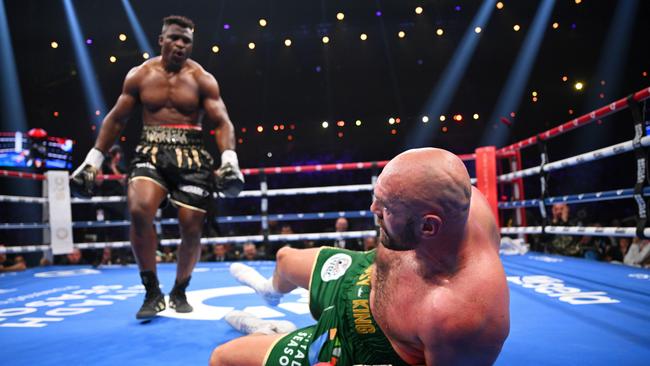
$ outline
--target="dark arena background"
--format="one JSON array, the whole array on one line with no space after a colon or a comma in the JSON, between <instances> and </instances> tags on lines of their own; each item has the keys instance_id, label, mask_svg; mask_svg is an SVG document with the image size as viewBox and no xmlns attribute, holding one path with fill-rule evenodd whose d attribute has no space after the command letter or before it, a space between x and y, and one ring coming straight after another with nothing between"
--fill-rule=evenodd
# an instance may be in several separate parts
<instances>
[{"instance_id":1,"label":"dark arena background","mask_svg":"<svg viewBox=\"0 0 650 366\"><path fill-rule=\"evenodd\" d=\"M461 156L475 185L486 195L498 219L503 238L501 252L510 291L511 332L496 363L500 365L647 364L650 357L650 246L646 205L650 190L647 167L650 126L646 101L650 96L650 2L639 0L450 1L446 0L221 1L121 0L0 0L0 353L3 365L206 365L213 348L240 335L222 319L229 310L245 310L265 319L287 319L302 327L312 323L306 291L295 290L273 308L229 276L227 264L214 262L243 260L270 277L279 247L311 248L329 244L364 251L376 244L377 224L369 210L375 180L388 160L409 148L440 147ZM195 22L192 58L215 77L235 129L236 152L247 182L240 197L216 199L213 225L204 227L202 253L187 294L196 311L182 316L169 308L152 321L142 323L133 317L144 295L131 249L125 177L142 129L142 107L138 105L105 160L95 197L70 197L66 183L63 207L54 197L55 173L72 173L94 145L102 122L117 100L128 71L160 54L159 37L164 16L183 15ZM164 202L155 218L158 270L163 292L168 293L174 280L179 233L176 207ZM202 123L206 148L219 163L214 122ZM64 225L73 235L63 251L53 242Z\"/></svg>"}]
</instances>

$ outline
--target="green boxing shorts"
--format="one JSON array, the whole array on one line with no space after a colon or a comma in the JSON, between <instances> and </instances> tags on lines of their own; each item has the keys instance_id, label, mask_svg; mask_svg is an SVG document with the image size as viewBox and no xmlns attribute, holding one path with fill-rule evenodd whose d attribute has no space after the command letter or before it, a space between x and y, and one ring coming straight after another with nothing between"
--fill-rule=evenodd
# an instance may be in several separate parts
<instances>
[{"instance_id":1,"label":"green boxing shorts","mask_svg":"<svg viewBox=\"0 0 650 366\"><path fill-rule=\"evenodd\" d=\"M370 292L370 279L376 251L358 252L324 246L319 252L311 275L310 288L310 310L312 315L318 322L314 325L297 330L279 339L267 353L264 364L268 366L339 365L407 365L395 352L371 314L369 298Z\"/></svg>"}]
</instances>

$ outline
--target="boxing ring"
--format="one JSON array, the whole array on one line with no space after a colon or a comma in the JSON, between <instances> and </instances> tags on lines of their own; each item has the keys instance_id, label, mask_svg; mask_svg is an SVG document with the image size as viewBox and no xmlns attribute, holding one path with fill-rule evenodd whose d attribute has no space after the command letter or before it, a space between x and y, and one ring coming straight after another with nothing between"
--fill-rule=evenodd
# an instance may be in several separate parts
<instances>
[{"instance_id":1,"label":"boxing ring","mask_svg":"<svg viewBox=\"0 0 650 366\"><path fill-rule=\"evenodd\" d=\"M300 327L311 323L305 290L297 290L284 297L279 306L270 308L249 288L240 285L229 275L227 264L199 262L195 269L187 297L196 310L188 314L178 314L168 309L151 321L142 323L133 318L144 294L136 266L57 266L33 268L23 272L0 274L0 340L4 360L13 365L56 365L74 363L97 365L130 364L205 365L214 346L239 336L222 318L230 310L244 310L260 317L291 320ZM483 148L461 158L476 165L476 178L472 180L486 195L497 216L514 215L515 226L501 227L502 235L547 234L633 237L650 235L646 222L645 198L648 194L644 148L650 145L650 137L644 136L638 103L650 97L650 87L528 139L501 149ZM502 256L510 292L511 331L496 364L502 365L529 364L559 365L574 364L608 365L613 364L642 365L650 358L650 270L556 255L529 253L524 255ZM255 242L266 243L311 240L329 240L375 236L376 230L287 234L272 234L269 229L269 221L333 220L338 216L366 220L372 226L373 215L366 210L289 213L271 213L269 198L287 195L311 197L344 193L366 194L370 205L371 192L378 172L387 162L374 162L309 166L244 169L246 177L258 177L260 190L243 191L240 198L259 199L259 214L217 217L219 223L260 223L261 234L202 238L202 244ZM522 168L521 151L629 107L633 111L635 139L549 163L546 150L540 147L540 165L529 168ZM637 185L599 192L579 193L557 197L548 196L545 173L633 151L637 160ZM592 202L625 198L636 203L639 212L636 227L551 227L546 220L539 226L526 226L525 209L538 210L543 218L548 217L545 207L557 202ZM274 174L302 174L364 169L370 172L370 183L361 184L295 188L269 189L267 179ZM54 224L47 218L42 222L0 222L0 230L51 230ZM126 202L123 196L71 198L69 205L90 205ZM53 197L45 195L41 197L0 196L0 203L47 205ZM52 250L52 245L46 242L9 246L0 250L7 253L23 253ZM73 221L72 228L122 227L129 224L127 220ZM163 292L169 292L175 273L175 264L158 264L158 270ZM538 176L542 183L539 198L524 200L524 178ZM130 246L128 241L75 242L74 247L81 249ZM18 179L48 180L44 175L3 171L0 175ZM273 271L274 261L245 262L269 277ZM511 185L512 199L499 202L498 185ZM155 222L159 225L175 225L175 219L161 217ZM497 165L508 165L513 171L498 175ZM161 246L175 246L179 239L162 239ZM122 179L116 175L104 179ZM496 163L505 158L506 164Z\"/></svg>"}]
</instances>

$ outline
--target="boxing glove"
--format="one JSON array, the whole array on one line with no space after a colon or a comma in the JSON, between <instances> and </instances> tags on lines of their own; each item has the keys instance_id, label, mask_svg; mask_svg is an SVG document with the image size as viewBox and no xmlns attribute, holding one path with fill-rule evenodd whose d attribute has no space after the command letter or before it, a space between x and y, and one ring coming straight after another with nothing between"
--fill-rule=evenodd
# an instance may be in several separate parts
<instances>
[{"instance_id":1,"label":"boxing glove","mask_svg":"<svg viewBox=\"0 0 650 366\"><path fill-rule=\"evenodd\" d=\"M84 161L72 174L70 178L73 190L83 196L89 197L93 195L95 184L95 177L99 174L104 158L103 152L95 148L92 148L87 155Z\"/></svg>"},{"instance_id":2,"label":"boxing glove","mask_svg":"<svg viewBox=\"0 0 650 366\"><path fill-rule=\"evenodd\" d=\"M244 185L244 177L239 167L237 155L234 150L226 150L222 152L221 161L221 165L215 173L216 185L217 190L223 193L227 197L233 198L238 196L243 189Z\"/></svg>"}]
</instances>

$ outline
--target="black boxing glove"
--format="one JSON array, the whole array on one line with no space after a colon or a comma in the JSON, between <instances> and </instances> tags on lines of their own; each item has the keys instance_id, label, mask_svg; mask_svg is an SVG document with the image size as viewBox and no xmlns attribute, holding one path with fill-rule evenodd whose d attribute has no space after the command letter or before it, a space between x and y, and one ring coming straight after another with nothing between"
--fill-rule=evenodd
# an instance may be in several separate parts
<instances>
[{"instance_id":1,"label":"black boxing glove","mask_svg":"<svg viewBox=\"0 0 650 366\"><path fill-rule=\"evenodd\" d=\"M72 174L70 178L71 184L73 191L83 196L89 197L93 195L95 184L95 179L99 172L104 159L103 153L98 149L92 148L87 155L84 161Z\"/></svg>"},{"instance_id":2,"label":"black boxing glove","mask_svg":"<svg viewBox=\"0 0 650 366\"><path fill-rule=\"evenodd\" d=\"M237 155L234 150L226 150L222 152L221 161L221 165L215 173L216 188L227 197L232 198L237 197L244 187L244 177L239 167Z\"/></svg>"}]
</instances>

